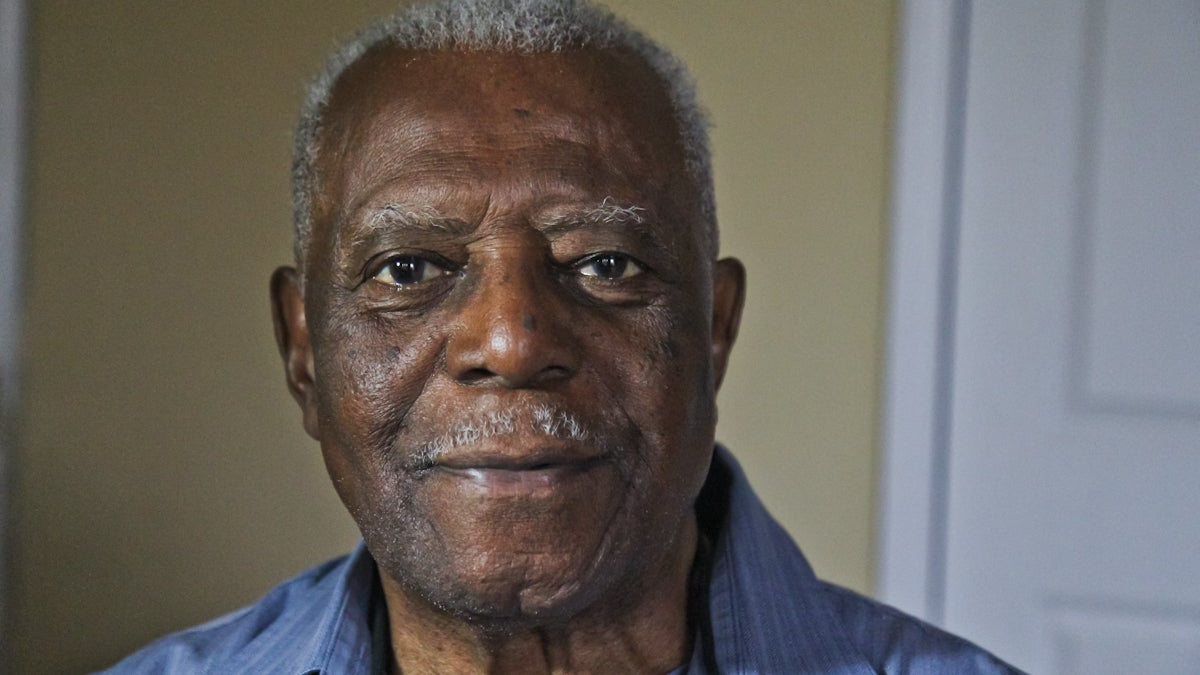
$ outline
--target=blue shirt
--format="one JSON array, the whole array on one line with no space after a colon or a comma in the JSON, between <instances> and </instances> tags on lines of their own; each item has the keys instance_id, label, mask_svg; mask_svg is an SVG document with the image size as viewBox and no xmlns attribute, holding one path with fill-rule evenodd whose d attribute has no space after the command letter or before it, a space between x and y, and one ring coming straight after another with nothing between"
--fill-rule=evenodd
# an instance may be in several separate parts
<instances>
[{"instance_id":1,"label":"blue shirt","mask_svg":"<svg viewBox=\"0 0 1200 675\"><path fill-rule=\"evenodd\" d=\"M717 675L752 674L918 675L1015 673L1020 672L972 644L854 592L817 579L796 545L755 496L739 466L727 450L718 446L709 479L696 507L702 519L715 523L708 590L708 621L690 663L678 672L690 675ZM361 543L351 555L322 564L279 586L254 605L215 620L156 641L105 672L116 674L256 673L290 675L353 675L369 673L371 650L369 612L376 564Z\"/></svg>"}]
</instances>

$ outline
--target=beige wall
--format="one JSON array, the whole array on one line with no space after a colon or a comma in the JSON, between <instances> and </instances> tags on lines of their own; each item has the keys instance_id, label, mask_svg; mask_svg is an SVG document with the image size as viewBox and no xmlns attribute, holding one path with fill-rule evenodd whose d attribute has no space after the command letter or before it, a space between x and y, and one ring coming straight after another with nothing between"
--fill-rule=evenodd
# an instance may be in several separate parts
<instances>
[{"instance_id":1,"label":"beige wall","mask_svg":"<svg viewBox=\"0 0 1200 675\"><path fill-rule=\"evenodd\" d=\"M32 3L32 87L25 413L18 466L13 655L8 673L64 673L99 667L163 631L193 623L251 600L275 582L352 545L357 536L328 486L314 444L304 435L283 383L270 332L265 280L273 267L288 261L288 135L304 79L333 40L392 2L164 2L40 0ZM725 252L743 258L751 275L743 334L721 400L720 437L735 449L770 505L799 540L821 574L863 590L870 588L892 8L888 1L621 1L611 5L676 49L693 67L716 124L717 179Z\"/></svg>"}]
</instances>

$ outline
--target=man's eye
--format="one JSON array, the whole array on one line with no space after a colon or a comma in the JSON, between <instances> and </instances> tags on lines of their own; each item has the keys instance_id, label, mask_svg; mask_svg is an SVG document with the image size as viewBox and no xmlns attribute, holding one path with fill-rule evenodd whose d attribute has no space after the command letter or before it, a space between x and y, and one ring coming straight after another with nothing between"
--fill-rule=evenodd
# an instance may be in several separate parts
<instances>
[{"instance_id":1,"label":"man's eye","mask_svg":"<svg viewBox=\"0 0 1200 675\"><path fill-rule=\"evenodd\" d=\"M628 256L618 253L610 253L606 252L588 258L578 264L576 268L582 275L605 280L615 280L633 277L644 271L641 265Z\"/></svg>"},{"instance_id":2,"label":"man's eye","mask_svg":"<svg viewBox=\"0 0 1200 675\"><path fill-rule=\"evenodd\" d=\"M425 258L410 255L391 258L372 277L373 281L395 286L404 286L417 284L447 274L448 270L441 266Z\"/></svg>"}]
</instances>

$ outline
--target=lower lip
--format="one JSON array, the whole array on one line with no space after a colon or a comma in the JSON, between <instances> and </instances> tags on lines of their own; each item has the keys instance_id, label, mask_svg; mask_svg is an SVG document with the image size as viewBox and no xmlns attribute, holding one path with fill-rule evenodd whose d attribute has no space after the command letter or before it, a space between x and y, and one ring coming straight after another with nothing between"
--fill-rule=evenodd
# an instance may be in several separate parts
<instances>
[{"instance_id":1,"label":"lower lip","mask_svg":"<svg viewBox=\"0 0 1200 675\"><path fill-rule=\"evenodd\" d=\"M583 477L599 466L596 461L580 464L570 464L552 465L546 467L516 470L496 468L455 468L441 467L438 472L465 482L473 488L493 496L512 495L528 495L555 492Z\"/></svg>"}]
</instances>

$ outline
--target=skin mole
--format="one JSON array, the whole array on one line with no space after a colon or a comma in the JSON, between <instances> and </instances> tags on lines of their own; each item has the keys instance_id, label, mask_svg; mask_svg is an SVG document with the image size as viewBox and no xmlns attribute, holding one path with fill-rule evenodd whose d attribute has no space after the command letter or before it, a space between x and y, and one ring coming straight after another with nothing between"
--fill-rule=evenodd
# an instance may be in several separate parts
<instances>
[{"instance_id":1,"label":"skin mole","mask_svg":"<svg viewBox=\"0 0 1200 675\"><path fill-rule=\"evenodd\" d=\"M523 326L526 331L531 332L535 332L537 329L537 322L535 317L531 314L525 314L523 318Z\"/></svg>"}]
</instances>

